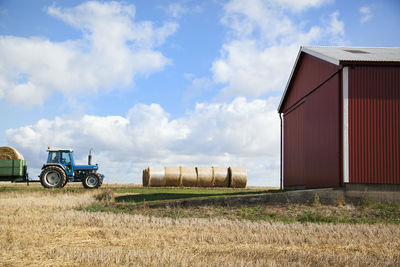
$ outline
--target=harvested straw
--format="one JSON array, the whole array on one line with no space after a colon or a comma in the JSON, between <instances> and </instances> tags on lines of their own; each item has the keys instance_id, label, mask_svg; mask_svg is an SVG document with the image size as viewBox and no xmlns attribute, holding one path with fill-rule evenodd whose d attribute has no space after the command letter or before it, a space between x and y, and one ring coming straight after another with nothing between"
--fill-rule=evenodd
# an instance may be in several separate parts
<instances>
[{"instance_id":1,"label":"harvested straw","mask_svg":"<svg viewBox=\"0 0 400 267\"><path fill-rule=\"evenodd\" d=\"M181 176L180 167L170 166L166 167L165 168L165 186L179 186L182 184L181 180Z\"/></svg>"},{"instance_id":2,"label":"harvested straw","mask_svg":"<svg viewBox=\"0 0 400 267\"><path fill-rule=\"evenodd\" d=\"M229 167L230 179L230 187L237 188L245 188L247 183L247 171L245 168Z\"/></svg>"},{"instance_id":3,"label":"harvested straw","mask_svg":"<svg viewBox=\"0 0 400 267\"><path fill-rule=\"evenodd\" d=\"M149 166L147 170L148 181L148 185L151 186L164 186L165 184L165 171L164 167L151 167Z\"/></svg>"},{"instance_id":4,"label":"harvested straw","mask_svg":"<svg viewBox=\"0 0 400 267\"><path fill-rule=\"evenodd\" d=\"M213 185L214 179L213 172L213 168L211 167L196 167L196 170L198 178L197 186L202 187L212 187Z\"/></svg>"},{"instance_id":5,"label":"harvested straw","mask_svg":"<svg viewBox=\"0 0 400 267\"><path fill-rule=\"evenodd\" d=\"M11 147L0 147L0 159L7 160L13 159L17 159L24 160L24 158L21 153L17 150Z\"/></svg>"},{"instance_id":6,"label":"harvested straw","mask_svg":"<svg viewBox=\"0 0 400 267\"><path fill-rule=\"evenodd\" d=\"M182 185L185 186L191 187L192 186L197 186L198 180L196 169L193 167L182 167L181 165L180 170L181 168Z\"/></svg>"},{"instance_id":7,"label":"harvested straw","mask_svg":"<svg viewBox=\"0 0 400 267\"><path fill-rule=\"evenodd\" d=\"M228 168L222 167L213 167L214 175L214 182L213 186L216 187L229 187L229 173Z\"/></svg>"}]
</instances>

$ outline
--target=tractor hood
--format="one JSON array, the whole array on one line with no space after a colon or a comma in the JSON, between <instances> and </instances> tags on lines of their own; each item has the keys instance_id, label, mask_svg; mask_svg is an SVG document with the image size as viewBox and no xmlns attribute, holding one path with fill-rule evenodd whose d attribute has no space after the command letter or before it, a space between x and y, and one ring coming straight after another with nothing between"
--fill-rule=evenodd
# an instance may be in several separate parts
<instances>
[{"instance_id":1,"label":"tractor hood","mask_svg":"<svg viewBox=\"0 0 400 267\"><path fill-rule=\"evenodd\" d=\"M74 168L76 170L98 170L98 165L75 165Z\"/></svg>"}]
</instances>

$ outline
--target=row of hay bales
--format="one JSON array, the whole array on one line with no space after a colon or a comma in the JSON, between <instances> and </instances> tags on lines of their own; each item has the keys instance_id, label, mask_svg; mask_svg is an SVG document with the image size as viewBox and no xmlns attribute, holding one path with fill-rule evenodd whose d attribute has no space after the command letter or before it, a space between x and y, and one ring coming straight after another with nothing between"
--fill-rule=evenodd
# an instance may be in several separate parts
<instances>
[{"instance_id":1,"label":"row of hay bales","mask_svg":"<svg viewBox=\"0 0 400 267\"><path fill-rule=\"evenodd\" d=\"M4 147L0 147L0 160L11 160L15 159L24 160L24 158L20 152L14 148L5 146Z\"/></svg>"},{"instance_id":2,"label":"row of hay bales","mask_svg":"<svg viewBox=\"0 0 400 267\"><path fill-rule=\"evenodd\" d=\"M152 187L168 186L203 187L224 187L245 188L247 183L247 170L243 168L229 167L230 168L222 167L189 167L179 166L157 167L150 167L143 170L143 177L142 175L143 186L154 186Z\"/></svg>"}]
</instances>

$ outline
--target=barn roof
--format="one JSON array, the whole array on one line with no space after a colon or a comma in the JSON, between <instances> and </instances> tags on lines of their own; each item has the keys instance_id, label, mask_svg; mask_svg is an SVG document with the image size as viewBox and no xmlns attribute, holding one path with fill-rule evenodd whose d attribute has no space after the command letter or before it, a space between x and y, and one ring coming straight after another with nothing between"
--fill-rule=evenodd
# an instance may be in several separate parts
<instances>
[{"instance_id":1,"label":"barn roof","mask_svg":"<svg viewBox=\"0 0 400 267\"><path fill-rule=\"evenodd\" d=\"M334 64L339 65L345 62L400 62L400 47L318 47L304 46L306 47L301 47L300 51L307 53L316 57Z\"/></svg>"},{"instance_id":2,"label":"barn roof","mask_svg":"<svg viewBox=\"0 0 400 267\"><path fill-rule=\"evenodd\" d=\"M306 53L338 66L349 64L382 64L389 63L400 64L400 47L335 47L313 46L301 46L289 78L283 95L278 108L278 112L281 112L281 108L286 97L287 92L294 74L296 70L301 54Z\"/></svg>"}]
</instances>

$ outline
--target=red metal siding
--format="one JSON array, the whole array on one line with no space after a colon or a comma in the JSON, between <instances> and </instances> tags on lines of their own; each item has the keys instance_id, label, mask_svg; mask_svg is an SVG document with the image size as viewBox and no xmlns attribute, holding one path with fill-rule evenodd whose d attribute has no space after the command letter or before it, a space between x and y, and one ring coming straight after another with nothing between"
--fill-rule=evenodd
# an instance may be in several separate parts
<instances>
[{"instance_id":1,"label":"red metal siding","mask_svg":"<svg viewBox=\"0 0 400 267\"><path fill-rule=\"evenodd\" d=\"M349 183L400 184L400 70L400 66L356 66L349 69Z\"/></svg>"},{"instance_id":2,"label":"red metal siding","mask_svg":"<svg viewBox=\"0 0 400 267\"><path fill-rule=\"evenodd\" d=\"M284 186L304 185L308 188L329 187L340 186L339 159L339 74L337 74L304 99L304 103L289 112L284 114Z\"/></svg>"},{"instance_id":3,"label":"red metal siding","mask_svg":"<svg viewBox=\"0 0 400 267\"><path fill-rule=\"evenodd\" d=\"M305 105L306 110L305 125L305 138L304 142L305 154L305 169L304 174L306 181L307 188L330 187L335 187L340 186L339 161L340 154L339 149L339 73L337 74L317 90L307 97Z\"/></svg>"},{"instance_id":4,"label":"red metal siding","mask_svg":"<svg viewBox=\"0 0 400 267\"><path fill-rule=\"evenodd\" d=\"M282 109L284 113L298 101L317 87L325 81L338 70L338 66L327 62L320 59L307 54L303 53L301 58L298 63L292 81L289 88L288 94Z\"/></svg>"},{"instance_id":5,"label":"red metal siding","mask_svg":"<svg viewBox=\"0 0 400 267\"><path fill-rule=\"evenodd\" d=\"M304 168L305 166L304 161L305 159L303 154L304 152L304 113L305 109L303 103L295 109L288 113L284 114L284 148L283 146L284 154L283 164L284 170L284 187L293 186L298 186L306 184L306 180L304 176Z\"/></svg>"}]
</instances>

